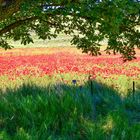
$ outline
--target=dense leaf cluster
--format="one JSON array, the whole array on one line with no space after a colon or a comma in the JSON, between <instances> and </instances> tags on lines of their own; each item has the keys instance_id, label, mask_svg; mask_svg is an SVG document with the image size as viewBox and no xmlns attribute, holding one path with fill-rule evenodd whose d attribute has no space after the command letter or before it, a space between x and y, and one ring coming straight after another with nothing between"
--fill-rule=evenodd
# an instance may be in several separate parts
<instances>
[{"instance_id":1,"label":"dense leaf cluster","mask_svg":"<svg viewBox=\"0 0 140 140\"><path fill-rule=\"evenodd\" d=\"M21 43L25 45L29 43L34 42L31 35L34 31L40 39L50 39L57 36L60 32L64 32L65 34L69 34L73 36L72 43L83 50L83 52L90 53L93 55L100 55L100 43L105 40L107 40L107 47L105 51L109 53L113 52L114 54L118 53L122 54L124 60L132 60L135 56L135 47L140 48L140 28L139 30L140 22L140 3L132 0L102 0L102 2L97 2L97 0L41 0L0 0L0 10L1 14L0 19L0 46L6 49L12 47L7 43L7 39L12 39L16 41L21 39ZM52 33L52 28L54 29Z\"/></svg>"}]
</instances>

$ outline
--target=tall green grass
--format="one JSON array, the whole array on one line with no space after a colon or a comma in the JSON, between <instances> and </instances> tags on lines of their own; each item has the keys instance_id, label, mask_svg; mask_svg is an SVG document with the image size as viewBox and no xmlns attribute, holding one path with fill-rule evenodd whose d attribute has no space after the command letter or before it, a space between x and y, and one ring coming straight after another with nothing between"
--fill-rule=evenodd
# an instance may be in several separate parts
<instances>
[{"instance_id":1,"label":"tall green grass","mask_svg":"<svg viewBox=\"0 0 140 140\"><path fill-rule=\"evenodd\" d=\"M132 97L132 91L131 86L132 80L128 80L127 77L122 77L116 81L107 79L97 78L97 81L93 80L92 83L92 95L91 92L91 81L77 79L79 78L75 76L72 80L70 75L60 76L58 75L54 77L48 77L48 76L40 78L32 78L24 77L23 80L17 78L15 81L9 81L7 77L2 77L5 82L5 88L1 84L0 105L0 140L139 140L140 136L140 93L139 86L137 86L135 94L135 98ZM115 87L111 85L115 84L121 87ZM138 80L136 85L140 84ZM122 96L124 92L125 96ZM122 80L124 81L122 84ZM125 90L129 88L129 90Z\"/></svg>"}]
</instances>

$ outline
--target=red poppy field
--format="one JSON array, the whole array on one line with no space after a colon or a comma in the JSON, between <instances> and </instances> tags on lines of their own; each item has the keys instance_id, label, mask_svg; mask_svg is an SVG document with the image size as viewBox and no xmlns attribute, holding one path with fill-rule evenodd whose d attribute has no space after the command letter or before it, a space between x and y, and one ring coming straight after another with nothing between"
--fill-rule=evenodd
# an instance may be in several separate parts
<instances>
[{"instance_id":1,"label":"red poppy field","mask_svg":"<svg viewBox=\"0 0 140 140\"><path fill-rule=\"evenodd\" d=\"M140 51L137 51L137 59L129 62L123 62L119 55L108 55L104 54L98 57L96 57L90 56L86 54L82 54L81 51L80 51L75 48L68 48L64 47L66 48L34 48L14 49L7 51L1 50L0 57L0 74L1 76L5 75L9 77L11 79L25 75L27 75L41 77L45 75L51 75L59 73L60 74L68 73L85 74L90 74L95 80L97 76L100 76L104 78L109 78L111 77L124 75L131 78L136 79L140 79Z\"/></svg>"}]
</instances>

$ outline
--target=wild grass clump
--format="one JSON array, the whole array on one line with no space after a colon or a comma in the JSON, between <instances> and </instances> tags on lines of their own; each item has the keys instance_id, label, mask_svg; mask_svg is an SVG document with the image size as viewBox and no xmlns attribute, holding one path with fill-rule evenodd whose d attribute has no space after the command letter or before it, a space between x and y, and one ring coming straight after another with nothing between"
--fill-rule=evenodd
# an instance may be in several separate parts
<instances>
[{"instance_id":1,"label":"wild grass clump","mask_svg":"<svg viewBox=\"0 0 140 140\"><path fill-rule=\"evenodd\" d=\"M69 84L60 83L44 86L38 84L32 83L25 83L21 85L16 88L8 88L4 91L1 91L0 100L0 140L66 140L115 140L119 139L126 140L139 140L140 136L140 109L140 97L137 90L137 94L135 100L132 100L131 96L121 97L118 92L110 87L95 81L93 83L93 96L91 93L90 88L88 82L80 86L75 84L67 85Z\"/></svg>"}]
</instances>

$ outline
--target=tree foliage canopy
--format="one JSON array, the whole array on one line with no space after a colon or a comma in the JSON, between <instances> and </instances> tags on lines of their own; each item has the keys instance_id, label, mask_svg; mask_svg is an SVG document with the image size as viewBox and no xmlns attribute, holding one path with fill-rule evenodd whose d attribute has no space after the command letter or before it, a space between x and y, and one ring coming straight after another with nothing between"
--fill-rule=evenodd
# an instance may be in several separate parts
<instances>
[{"instance_id":1,"label":"tree foliage canopy","mask_svg":"<svg viewBox=\"0 0 140 140\"><path fill-rule=\"evenodd\" d=\"M105 51L108 53L113 52L114 54L118 53L122 54L124 60L132 60L135 56L135 47L140 48L140 32L139 28L140 24L140 3L133 0L103 0L99 3L97 3L97 0L0 0L0 46L6 49L12 47L7 43L7 39L12 39L16 41L21 39L21 43L25 45L29 43L33 42L31 31L34 31L40 39L50 39L57 36L60 32L64 32L65 34L69 34L73 36L72 43L83 50L83 52L90 53L93 55L100 55L100 42L107 38L108 43L107 47ZM54 28L54 32L50 32L52 28ZM76 34L73 33L76 31Z\"/></svg>"}]
</instances>

